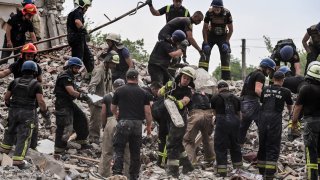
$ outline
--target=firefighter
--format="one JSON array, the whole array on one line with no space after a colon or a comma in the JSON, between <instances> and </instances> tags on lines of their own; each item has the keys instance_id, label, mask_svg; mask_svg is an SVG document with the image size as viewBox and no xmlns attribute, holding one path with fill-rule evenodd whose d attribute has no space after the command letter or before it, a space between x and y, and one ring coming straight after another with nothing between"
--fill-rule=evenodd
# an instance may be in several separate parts
<instances>
[{"instance_id":1,"label":"firefighter","mask_svg":"<svg viewBox=\"0 0 320 180\"><path fill-rule=\"evenodd\" d=\"M282 113L284 109L284 105L286 104L290 115L291 114L293 102L290 90L286 88L282 87L284 82L285 74L280 71L274 72L273 80L274 84L264 87L261 94L260 100L262 104L259 116L259 123L258 127L259 139L259 150L257 155L259 172L263 175L264 179L273 179L275 174L277 170L277 162L279 157L280 151L281 140L282 126Z\"/></svg>"},{"instance_id":2,"label":"firefighter","mask_svg":"<svg viewBox=\"0 0 320 180\"><path fill-rule=\"evenodd\" d=\"M125 85L125 81L122 79L118 79L113 82L113 87L114 91L112 91L105 95L102 101L102 107L100 115L101 115L102 122L102 126L104 129L103 133L103 137L101 146L102 150L101 158L98 171L100 175L104 177L108 177L112 175L111 172L111 166L113 159L114 151L112 143L113 141L113 137L115 133L117 122L111 111L111 104L114 93L117 89ZM124 156L124 175L128 178L130 177L129 174L130 156L129 151L129 147L127 144L125 149Z\"/></svg>"},{"instance_id":3,"label":"firefighter","mask_svg":"<svg viewBox=\"0 0 320 180\"><path fill-rule=\"evenodd\" d=\"M305 78L308 83L310 83L302 87L298 95L298 97L294 107L292 123L292 130L299 131L298 126L298 122L300 113L302 112L304 121L305 122L304 127L304 131L303 135L305 147L306 166L307 172L307 178L311 180L317 180L319 177L319 164L320 155L319 157L320 148L319 144L320 130L320 64L314 64L308 68Z\"/></svg>"},{"instance_id":4,"label":"firefighter","mask_svg":"<svg viewBox=\"0 0 320 180\"><path fill-rule=\"evenodd\" d=\"M112 99L111 110L112 114L116 117L118 123L116 127L116 131L114 137L113 146L115 154L115 159L114 164L112 168L114 175L122 175L124 156L124 151L127 143L129 143L130 155L130 168L129 172L130 176L130 180L136 180L139 178L140 166L141 166L140 159L140 151L142 143L142 123L145 118L147 122L147 135L151 135L151 128L152 120L149 95L148 97L147 93L143 89L139 87L138 82L138 76L139 74L137 70L132 68L127 71L126 76L127 84L121 87L116 90Z\"/></svg>"},{"instance_id":5,"label":"firefighter","mask_svg":"<svg viewBox=\"0 0 320 180\"><path fill-rule=\"evenodd\" d=\"M8 128L6 128L4 136L3 141L0 146L0 152L8 154L12 148L15 143L15 151L12 158L13 160L13 165L17 166L21 169L25 169L31 167L24 159L29 147L32 133L34 126L35 119L36 115L36 108L38 103L40 110L43 114L48 114L47 108L43 97L43 93L41 85L35 78L37 74L37 66L35 62L31 61L27 61L23 63L21 71L22 71L23 76L15 79L10 83L7 91L4 98L6 106L10 107L9 108L9 113Z\"/></svg>"},{"instance_id":6,"label":"firefighter","mask_svg":"<svg viewBox=\"0 0 320 180\"><path fill-rule=\"evenodd\" d=\"M41 38L41 31L40 29L41 25L40 20L40 16L38 12L37 14L33 15L33 17L31 19L32 24L34 28L34 32L37 40L38 42ZM23 7L28 4L35 4L35 1L33 0L23 0L23 2L21 3ZM26 34L26 39L30 41L31 40L30 36L27 36L30 34Z\"/></svg>"},{"instance_id":7,"label":"firefighter","mask_svg":"<svg viewBox=\"0 0 320 180\"><path fill-rule=\"evenodd\" d=\"M168 81L166 85L162 87L159 91L159 95L170 99L176 103L179 112L183 119L185 125L182 127L176 127L173 122L167 111L164 116L170 119L167 121L169 125L169 132L166 145L167 153L167 170L166 168L167 175L177 178L179 177L179 165L183 165L182 173L185 174L194 170L194 168L190 161L182 143L184 135L186 131L187 115L187 106L191 99L192 94L190 86L194 88L194 84L193 82L195 75L195 70L191 67L185 67L181 69L179 74L175 79L175 81Z\"/></svg>"},{"instance_id":8,"label":"firefighter","mask_svg":"<svg viewBox=\"0 0 320 180\"><path fill-rule=\"evenodd\" d=\"M97 66L94 69L92 73L92 77L88 87L88 92L91 94L95 94L101 97L102 97L107 93L112 92L112 75L111 70L113 70L118 63L119 65L119 58L118 53L112 50L109 53L103 54L97 59L99 59L104 63L101 63ZM100 115L99 115L101 111L101 105L98 101L98 103L91 104L89 105L90 111L91 117L90 115L89 128L89 142L93 142L97 144L99 144L100 133L101 123Z\"/></svg>"},{"instance_id":9,"label":"firefighter","mask_svg":"<svg viewBox=\"0 0 320 180\"><path fill-rule=\"evenodd\" d=\"M301 68L299 55L296 49L296 47L292 39L284 39L279 41L278 41L274 49L270 58L274 60L276 64L276 70L279 69L281 61L282 62L284 62L286 66L288 62L290 65L291 72L294 76L297 75L301 75Z\"/></svg>"},{"instance_id":10,"label":"firefighter","mask_svg":"<svg viewBox=\"0 0 320 180\"><path fill-rule=\"evenodd\" d=\"M196 154L196 150L197 146L196 142L196 138L199 132L201 132L201 136L204 150L204 160L210 163L214 161L215 157L213 149L213 140L211 136L213 132L213 126L214 122L213 117L213 112L211 108L209 96L202 91L196 90L193 94L191 100L191 104L187 127L186 132L183 138L183 144L190 160L193 164L197 164Z\"/></svg>"},{"instance_id":11,"label":"firefighter","mask_svg":"<svg viewBox=\"0 0 320 180\"><path fill-rule=\"evenodd\" d=\"M66 70L60 73L57 78L55 87L54 92L56 98L55 105L56 124L57 126L55 140L55 154L64 154L67 146L67 142L74 130L77 133L76 142L81 145L81 149L86 149L91 148L87 141L87 137L89 133L88 128L87 118L84 112L78 106L73 100L77 99L79 100L83 100L88 102L90 100L86 93L79 91L75 84L75 80L74 75L78 74L79 70L83 65L81 59L75 57L71 57L67 63Z\"/></svg>"},{"instance_id":12,"label":"firefighter","mask_svg":"<svg viewBox=\"0 0 320 180\"><path fill-rule=\"evenodd\" d=\"M224 177L227 175L227 154L229 149L234 170L243 166L242 159L241 148L238 141L238 136L240 124L240 100L234 95L230 93L228 84L222 80L218 83L218 94L212 97L211 102L211 106L216 117L216 124L214 138L214 148L216 155L216 171L219 176Z\"/></svg>"},{"instance_id":13,"label":"firefighter","mask_svg":"<svg viewBox=\"0 0 320 180\"><path fill-rule=\"evenodd\" d=\"M169 39L159 40L156 44L150 56L150 58L148 64L148 71L151 77L151 81L154 82L156 81L162 83L162 84L166 84L173 77L169 74L168 69L169 65L171 64L173 60L172 59L180 58L185 50L188 44L185 44L185 39L186 37L185 33L181 30L176 30ZM178 43L179 44L179 48L177 48ZM182 43L181 43L183 40L184 42Z\"/></svg>"},{"instance_id":14,"label":"firefighter","mask_svg":"<svg viewBox=\"0 0 320 180\"><path fill-rule=\"evenodd\" d=\"M34 28L31 21L30 21L33 16L37 13L37 9L35 5L33 4L26 4L23 9L16 14L11 17L8 21L6 27L6 32L4 38L3 48L13 48L21 46L25 44L26 40L25 32L29 32L32 41L35 42L37 41L34 31ZM2 51L1 58L2 59L10 56L12 52L13 51ZM14 54L18 54L20 50L21 49L16 49L15 51L14 49ZM7 63L7 61L4 61L0 63L1 64Z\"/></svg>"},{"instance_id":15,"label":"firefighter","mask_svg":"<svg viewBox=\"0 0 320 180\"><path fill-rule=\"evenodd\" d=\"M84 24L85 23L84 16L84 15L92 3L91 0L75 0L76 7L73 11L68 14L67 21L67 31L68 35L67 37L69 46L71 46L72 55L70 56L80 58L83 62L85 66L88 73L87 75L86 73L85 79L88 80L91 78L91 72L93 71L94 67L94 59L92 54L87 44L86 39L89 36Z\"/></svg>"},{"instance_id":16,"label":"firefighter","mask_svg":"<svg viewBox=\"0 0 320 180\"><path fill-rule=\"evenodd\" d=\"M288 66L281 66L278 70L285 74L285 78L282 86L289 89L292 93L297 94L301 88L301 87L307 83L308 82L304 81L304 77L299 75L294 76L293 77L292 72Z\"/></svg>"},{"instance_id":17,"label":"firefighter","mask_svg":"<svg viewBox=\"0 0 320 180\"><path fill-rule=\"evenodd\" d=\"M240 126L240 130L239 141L242 145L245 143L247 130L248 130L253 120L254 120L257 125L257 119L259 112L260 107L259 98L261 95L262 89L264 85L265 81L265 77L266 77L271 74L275 71L276 64L275 63L272 59L268 58L265 58L261 60L261 61L258 69L252 72L246 77L241 94L241 106L242 120Z\"/></svg>"},{"instance_id":18,"label":"firefighter","mask_svg":"<svg viewBox=\"0 0 320 180\"><path fill-rule=\"evenodd\" d=\"M190 17L190 13L189 13L188 9L187 9L183 6L182 5L182 1L184 0L173 0L173 4L172 5L168 5L161 8L162 9L157 10L153 7L152 0L147 0L147 2L149 6L150 12L155 16L160 16L164 14L166 15L166 23L167 23L173 19L177 17Z\"/></svg>"},{"instance_id":19,"label":"firefighter","mask_svg":"<svg viewBox=\"0 0 320 180\"><path fill-rule=\"evenodd\" d=\"M320 51L320 21L319 23L308 28L306 33L303 38L302 43L307 53L307 62L305 67L307 68L309 64L310 63L317 60L318 55L319 57ZM305 69L305 74L307 73L307 69Z\"/></svg>"},{"instance_id":20,"label":"firefighter","mask_svg":"<svg viewBox=\"0 0 320 180\"><path fill-rule=\"evenodd\" d=\"M108 52L112 50L116 51L118 54L120 59L119 60L119 64L117 64L115 69L116 70L112 71L112 80L114 81L119 78L126 80L126 72L127 72L129 68L134 68L134 65L132 59L130 55L129 49L122 44L120 34L113 33L109 33L106 37L106 41L108 45Z\"/></svg>"},{"instance_id":21,"label":"firefighter","mask_svg":"<svg viewBox=\"0 0 320 180\"><path fill-rule=\"evenodd\" d=\"M203 41L202 48L206 54L206 58L199 61L199 67L200 67L208 71L211 52L211 50L215 44L218 46L220 54L221 64L221 79L227 80L231 80L230 69L230 55L231 51L230 44L230 39L233 33L233 22L231 14L228 9L224 8L222 0L213 0L210 8L206 13L204 21L204 25L202 30L203 36Z\"/></svg>"}]
</instances>

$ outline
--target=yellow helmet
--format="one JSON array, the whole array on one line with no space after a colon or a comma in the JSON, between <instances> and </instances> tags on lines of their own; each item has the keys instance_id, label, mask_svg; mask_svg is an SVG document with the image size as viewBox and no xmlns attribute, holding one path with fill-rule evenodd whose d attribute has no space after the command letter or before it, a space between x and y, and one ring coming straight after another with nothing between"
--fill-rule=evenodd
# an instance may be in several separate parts
<instances>
[{"instance_id":1,"label":"yellow helmet","mask_svg":"<svg viewBox=\"0 0 320 180\"><path fill-rule=\"evenodd\" d=\"M193 81L195 77L195 69L191 68L193 67L188 66L187 67L183 67L180 72L182 74L184 74L192 78Z\"/></svg>"}]
</instances>

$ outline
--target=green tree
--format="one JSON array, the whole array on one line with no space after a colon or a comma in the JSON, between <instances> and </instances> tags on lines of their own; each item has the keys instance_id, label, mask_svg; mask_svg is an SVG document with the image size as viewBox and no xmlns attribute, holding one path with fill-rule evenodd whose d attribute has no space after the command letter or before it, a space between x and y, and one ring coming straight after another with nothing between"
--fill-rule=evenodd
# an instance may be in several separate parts
<instances>
[{"instance_id":1,"label":"green tree","mask_svg":"<svg viewBox=\"0 0 320 180\"><path fill-rule=\"evenodd\" d=\"M128 48L133 59L135 59L139 62L143 62L142 63L148 62L149 58L149 54L147 52L144 48L144 39L139 39L135 41L132 41L128 39L126 39L121 42Z\"/></svg>"},{"instance_id":2,"label":"green tree","mask_svg":"<svg viewBox=\"0 0 320 180\"><path fill-rule=\"evenodd\" d=\"M264 42L266 45L267 49L270 54L273 52L274 47L272 45L270 37L263 35L264 41Z\"/></svg>"}]
</instances>

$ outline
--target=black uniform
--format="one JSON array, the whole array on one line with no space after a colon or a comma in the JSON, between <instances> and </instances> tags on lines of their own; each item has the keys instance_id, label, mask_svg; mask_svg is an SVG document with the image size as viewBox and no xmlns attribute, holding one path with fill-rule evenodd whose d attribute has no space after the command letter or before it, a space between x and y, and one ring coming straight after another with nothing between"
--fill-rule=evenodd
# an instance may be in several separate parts
<instances>
[{"instance_id":1,"label":"black uniform","mask_svg":"<svg viewBox=\"0 0 320 180\"><path fill-rule=\"evenodd\" d=\"M259 139L258 164L259 172L266 178L272 178L277 169L277 161L279 157L280 151L281 140L282 126L282 113L284 108L284 104L291 105L294 103L291 97L291 93L289 89L282 87L278 85L272 85L264 88L261 95L261 99L262 105L259 116L259 123L258 127Z\"/></svg>"},{"instance_id":2,"label":"black uniform","mask_svg":"<svg viewBox=\"0 0 320 180\"><path fill-rule=\"evenodd\" d=\"M42 88L39 82L31 75L24 75L23 77L13 80L9 85L8 89L12 94L10 101L8 127L5 131L3 142L0 146L4 149L11 150L15 141L15 151L13 157L14 161L23 161L26 154L30 144L30 140L32 135L36 113L36 94L42 94Z\"/></svg>"},{"instance_id":3,"label":"black uniform","mask_svg":"<svg viewBox=\"0 0 320 180\"><path fill-rule=\"evenodd\" d=\"M73 102L75 98L70 95L66 90L66 86L73 86L76 90L76 86L74 82L74 76L69 68L68 69L59 74L57 78L55 87L54 91L56 98L55 106L56 124L57 125L55 141L55 153L63 153L67 146L67 141L74 130L77 135L76 142L82 145L88 144L87 137L89 133L88 128L88 121L84 112L79 108L77 104Z\"/></svg>"},{"instance_id":4,"label":"black uniform","mask_svg":"<svg viewBox=\"0 0 320 180\"><path fill-rule=\"evenodd\" d=\"M166 14L166 21L167 23L173 19L177 17L190 17L190 13L189 12L184 6L180 6L179 8L175 8L174 5L168 5L166 6L165 6L158 10L158 11L160 14L161 15Z\"/></svg>"},{"instance_id":5,"label":"black uniform","mask_svg":"<svg viewBox=\"0 0 320 180\"><path fill-rule=\"evenodd\" d=\"M85 38L87 34L82 30L77 28L75 24L75 20L80 20L84 25L84 15L82 11L81 7L79 7L68 14L67 22L67 26L68 36L67 35L68 40L68 44L71 46L72 50L72 57L76 57L81 58L88 72L90 73L93 71L94 67L94 61L93 56L90 50L87 45Z\"/></svg>"},{"instance_id":6,"label":"black uniform","mask_svg":"<svg viewBox=\"0 0 320 180\"><path fill-rule=\"evenodd\" d=\"M282 86L289 89L291 92L297 94L303 85L308 84L306 83L308 82L304 81L304 77L302 76L289 76L291 77L286 77L284 80L284 82Z\"/></svg>"},{"instance_id":7,"label":"black uniform","mask_svg":"<svg viewBox=\"0 0 320 180\"><path fill-rule=\"evenodd\" d=\"M136 84L131 84L129 83L117 89L114 94L112 101L112 105L117 105L119 109L119 118L118 123L116 127L116 132L114 136L114 140L113 144L115 155L115 160L114 164L112 168L114 174L122 174L123 166L123 161L124 151L127 142L129 143L130 155L130 180L134 180L138 179L139 175L140 167L140 150L142 143L142 123L145 118L144 105L150 105L150 101L149 97L145 91Z\"/></svg>"},{"instance_id":8,"label":"black uniform","mask_svg":"<svg viewBox=\"0 0 320 180\"><path fill-rule=\"evenodd\" d=\"M229 44L229 52L225 52L222 50L222 46L225 42L226 44L227 30L227 25L232 23L233 22L231 14L229 10L225 8L223 8L220 14L217 15L212 12L208 11L207 12L204 19L204 23L210 24L211 28L208 32L208 44L211 48L215 45L217 45L219 49L221 62L221 78L225 80L229 80L231 79L230 70L230 56L231 50ZM207 54L206 60L203 62L199 61L199 67L204 68L206 71L209 68L210 54Z\"/></svg>"},{"instance_id":9,"label":"black uniform","mask_svg":"<svg viewBox=\"0 0 320 180\"><path fill-rule=\"evenodd\" d=\"M306 166L307 170L308 178L314 180L318 179L320 162L319 163L320 155L319 157L320 151L320 85L309 84L302 87L299 93L298 98L295 105L303 105L303 112L305 124L304 129L304 136L303 134L304 139L306 158Z\"/></svg>"},{"instance_id":10,"label":"black uniform","mask_svg":"<svg viewBox=\"0 0 320 180\"><path fill-rule=\"evenodd\" d=\"M150 58L148 64L148 71L151 77L151 82L157 81L163 83L161 84L165 84L170 80L171 76L168 71L168 68L172 59L169 53L174 52L176 49L169 41L165 40L161 40L156 43L156 44L150 56Z\"/></svg>"},{"instance_id":11,"label":"black uniform","mask_svg":"<svg viewBox=\"0 0 320 180\"><path fill-rule=\"evenodd\" d=\"M191 17L177 17L166 24L160 31L158 35L158 40L163 40L171 38L172 35L174 31L179 30L181 30L185 32L185 33L188 31L192 31L192 24L195 22L193 22Z\"/></svg>"},{"instance_id":12,"label":"black uniform","mask_svg":"<svg viewBox=\"0 0 320 180\"><path fill-rule=\"evenodd\" d=\"M117 64L115 69L112 72L112 81L114 82L115 80L120 78L125 80L126 79L125 77L127 70L128 72L129 67L126 61L126 59L130 57L130 53L128 49L125 46L124 48L116 50L119 56L119 64ZM111 49L110 50L111 52Z\"/></svg>"},{"instance_id":13,"label":"black uniform","mask_svg":"<svg viewBox=\"0 0 320 180\"><path fill-rule=\"evenodd\" d=\"M252 72L246 77L244 84L241 94L241 107L242 119L240 127L240 135L239 140L240 144L244 144L246 139L246 134L253 120L257 123L260 106L259 99L258 95L255 92L255 83L258 82L264 84L265 80L265 76L261 70L256 70Z\"/></svg>"},{"instance_id":14,"label":"black uniform","mask_svg":"<svg viewBox=\"0 0 320 180\"><path fill-rule=\"evenodd\" d=\"M311 40L310 40L308 45L311 50L311 52L307 54L307 62L305 68L305 75L307 71L307 68L310 62L317 60L318 55L319 57L320 51L320 34L318 30L316 29L316 25L310 26L307 30L308 35L311 37Z\"/></svg>"},{"instance_id":15,"label":"black uniform","mask_svg":"<svg viewBox=\"0 0 320 180\"><path fill-rule=\"evenodd\" d=\"M212 97L211 102L211 106L216 112L216 124L214 138L214 147L216 155L217 167L217 172L222 176L226 176L227 172L227 157L228 149L230 149L230 153L232 162L234 168L238 168L242 166L242 158L241 149L238 141L238 137L240 125L240 119L238 113L240 113L240 100L236 96L232 94L227 90L223 90L218 94Z\"/></svg>"},{"instance_id":16,"label":"black uniform","mask_svg":"<svg viewBox=\"0 0 320 180\"><path fill-rule=\"evenodd\" d=\"M26 38L25 33L28 32L34 32L34 29L31 21L29 20L23 20L23 15L21 11L18 11L17 14L13 15L8 21L7 23L11 26L12 26L11 33L11 40L14 48L15 47L16 47L24 45L26 41ZM1 58L2 59L10 56L12 52L10 51L2 51ZM7 39L5 34L4 39L3 49L4 48L8 48L7 45ZM20 49L18 49L14 51L14 54L16 54L20 53ZM1 64L7 63L7 61L0 63Z\"/></svg>"}]
</instances>

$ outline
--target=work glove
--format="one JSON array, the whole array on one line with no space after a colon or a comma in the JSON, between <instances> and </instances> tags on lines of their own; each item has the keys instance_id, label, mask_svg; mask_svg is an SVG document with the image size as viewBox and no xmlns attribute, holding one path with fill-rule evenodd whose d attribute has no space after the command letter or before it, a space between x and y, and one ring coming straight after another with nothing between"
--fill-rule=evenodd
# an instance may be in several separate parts
<instances>
[{"instance_id":1,"label":"work glove","mask_svg":"<svg viewBox=\"0 0 320 180\"><path fill-rule=\"evenodd\" d=\"M296 127L294 125L293 127L292 120L290 120L288 126L288 140L291 142L295 140L297 138L301 136L301 130L300 132L301 126L301 124L298 120Z\"/></svg>"},{"instance_id":2,"label":"work glove","mask_svg":"<svg viewBox=\"0 0 320 180\"><path fill-rule=\"evenodd\" d=\"M184 106L182 102L182 101L176 99L174 96L168 95L167 98L175 102L176 106L177 104L178 109L182 110Z\"/></svg>"},{"instance_id":3,"label":"work glove","mask_svg":"<svg viewBox=\"0 0 320 180\"><path fill-rule=\"evenodd\" d=\"M152 6L152 0L146 0L146 4L149 4L147 5Z\"/></svg>"},{"instance_id":4,"label":"work glove","mask_svg":"<svg viewBox=\"0 0 320 180\"><path fill-rule=\"evenodd\" d=\"M40 109L40 112L42 116L44 119L45 127L46 129L50 129L51 127L51 119L50 118L51 114L48 110L48 109L45 111L41 111Z\"/></svg>"},{"instance_id":5,"label":"work glove","mask_svg":"<svg viewBox=\"0 0 320 180\"><path fill-rule=\"evenodd\" d=\"M87 94L88 93L80 93L80 96L79 94L78 100L89 102L91 101L91 100Z\"/></svg>"},{"instance_id":6,"label":"work glove","mask_svg":"<svg viewBox=\"0 0 320 180\"><path fill-rule=\"evenodd\" d=\"M209 55L211 51L211 47L206 43L203 42L202 44L202 48L203 52L207 55Z\"/></svg>"}]
</instances>

